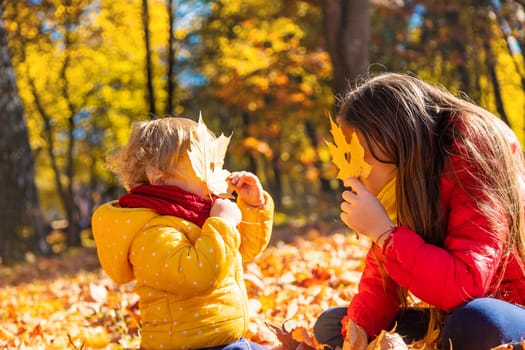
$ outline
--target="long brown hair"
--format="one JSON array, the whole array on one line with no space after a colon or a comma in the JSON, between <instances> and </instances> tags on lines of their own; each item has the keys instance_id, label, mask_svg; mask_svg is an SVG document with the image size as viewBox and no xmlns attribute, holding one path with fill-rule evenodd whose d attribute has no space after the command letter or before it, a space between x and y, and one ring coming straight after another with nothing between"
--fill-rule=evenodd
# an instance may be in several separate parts
<instances>
[{"instance_id":1,"label":"long brown hair","mask_svg":"<svg viewBox=\"0 0 525 350\"><path fill-rule=\"evenodd\" d=\"M446 90L407 74L385 73L370 79L346 94L343 98L339 115L342 120L362 133L370 149L378 148L387 158L378 160L395 164L398 169L396 188L397 211L399 224L409 227L419 234L426 242L442 246L446 232L446 217L440 206L440 180L445 168L450 166L448 159L453 154L467 159L472 166L473 177L476 181L475 185L464 189L471 195L482 193L483 197L475 196L478 209L485 214L496 232L504 232L507 239L506 253L516 247L525 259L524 228L524 200L522 190L519 185L525 176L523 154L512 150L509 140L510 130L501 120L489 112L462 98L457 97ZM507 227L501 227L502 212L507 220Z\"/></svg>"},{"instance_id":2,"label":"long brown hair","mask_svg":"<svg viewBox=\"0 0 525 350\"><path fill-rule=\"evenodd\" d=\"M503 264L498 275L501 281L510 253L516 253L524 271L525 251L525 228L523 183L525 176L523 153L519 150L513 150L509 139L513 137L511 130L496 116L465 99L455 96L443 88L433 85L407 74L386 73L369 79L349 92L342 98L339 119L359 131L364 137L373 156L380 161L395 164L398 168L396 187L397 219L399 224L410 228L416 232L428 243L442 246L447 232L447 216L442 209L440 201L440 181L445 172L452 169L449 159L451 155L466 159L470 168L466 169L475 183L463 189L474 198L478 209L489 220L493 232L488 232L504 239ZM433 342L437 340L434 330L439 327L443 313L431 306L431 316L426 341ZM402 304L407 304L407 291L399 287L398 293ZM382 159L373 153L376 148L386 159Z\"/></svg>"}]
</instances>

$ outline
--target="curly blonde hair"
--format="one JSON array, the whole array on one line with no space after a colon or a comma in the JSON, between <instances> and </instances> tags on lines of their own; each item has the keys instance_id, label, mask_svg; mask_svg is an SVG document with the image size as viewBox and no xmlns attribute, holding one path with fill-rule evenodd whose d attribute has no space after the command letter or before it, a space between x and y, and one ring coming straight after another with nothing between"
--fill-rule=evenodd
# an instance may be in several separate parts
<instances>
[{"instance_id":1,"label":"curly blonde hair","mask_svg":"<svg viewBox=\"0 0 525 350\"><path fill-rule=\"evenodd\" d=\"M148 121L137 122L132 125L132 131L128 143L124 146L120 148L113 154L108 157L107 162L109 167L118 177L121 184L128 190L140 184L149 184L147 171L153 169L166 173L170 171L189 150L192 133L196 129L198 124L191 119L174 117L167 117Z\"/></svg>"}]
</instances>

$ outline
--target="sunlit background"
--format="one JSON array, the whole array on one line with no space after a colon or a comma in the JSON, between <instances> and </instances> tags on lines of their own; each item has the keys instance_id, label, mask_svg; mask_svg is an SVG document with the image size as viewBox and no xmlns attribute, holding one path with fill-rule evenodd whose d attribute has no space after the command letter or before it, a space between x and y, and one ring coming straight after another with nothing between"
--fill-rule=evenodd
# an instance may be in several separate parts
<instances>
[{"instance_id":1,"label":"sunlit background","mask_svg":"<svg viewBox=\"0 0 525 350\"><path fill-rule=\"evenodd\" d=\"M525 82L522 51L525 19L523 1L457 1L349 0L345 1L285 0L111 0L8 0L0 3L3 27L0 36L14 72L12 76L18 89L11 96L19 97L23 107L19 125L10 130L28 129L25 138L14 132L4 132L1 153L8 159L9 145L28 143L28 152L16 148L34 171L20 171L25 177L6 175L1 196L0 221L6 223L0 231L0 256L3 260L20 258L28 251L45 252L62 250L68 247L92 244L89 228L91 212L100 203L117 198L124 191L104 165L104 154L127 141L132 122L168 115L180 115L197 119L200 112L211 130L233 136L225 164L229 170L246 169L257 173L275 199L277 207L276 227L300 227L337 224L339 184L324 141L330 137L328 116L337 110L337 97L356 79L383 71L410 72L466 95L510 124L524 144ZM19 189L24 195L33 182L37 191L28 199L10 190Z\"/></svg>"}]
</instances>

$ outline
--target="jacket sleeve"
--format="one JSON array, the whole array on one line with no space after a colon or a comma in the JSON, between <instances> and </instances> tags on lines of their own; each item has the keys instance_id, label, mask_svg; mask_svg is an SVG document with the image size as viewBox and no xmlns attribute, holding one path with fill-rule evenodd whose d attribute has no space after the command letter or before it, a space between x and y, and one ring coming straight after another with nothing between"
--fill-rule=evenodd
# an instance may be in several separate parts
<instances>
[{"instance_id":1,"label":"jacket sleeve","mask_svg":"<svg viewBox=\"0 0 525 350\"><path fill-rule=\"evenodd\" d=\"M383 259L382 252L375 243L368 252L365 262L365 266L358 287L358 292L352 299L348 308L347 315L343 321L343 327L349 318L365 329L369 336L375 336L379 334L381 330L386 329L394 319L399 309L400 303L397 294L397 287L393 280L383 273L378 262Z\"/></svg>"},{"instance_id":2,"label":"jacket sleeve","mask_svg":"<svg viewBox=\"0 0 525 350\"><path fill-rule=\"evenodd\" d=\"M139 282L154 288L165 290L180 296L193 296L205 293L223 280L229 269L234 267L233 261L237 258L240 239L238 230L222 219L217 217L209 217L201 228L188 222L175 217L161 216L149 222L143 233L136 237L132 244L130 259L134 267L135 276Z\"/></svg>"},{"instance_id":3,"label":"jacket sleeve","mask_svg":"<svg viewBox=\"0 0 525 350\"><path fill-rule=\"evenodd\" d=\"M252 207L246 204L240 197L237 202L242 214L242 220L238 227L241 235L240 251L244 261L250 261L265 249L270 240L272 231L274 210L274 204L273 200L269 194L265 192L264 195L266 200L264 207L260 208Z\"/></svg>"},{"instance_id":4,"label":"jacket sleeve","mask_svg":"<svg viewBox=\"0 0 525 350\"><path fill-rule=\"evenodd\" d=\"M416 233L405 227L399 227L392 238L391 244L386 250L386 256L385 267L389 275L398 283L423 301L443 310L448 311L473 298L486 296L500 261L505 232L496 233L487 220L476 207L475 203L476 199L466 193L456 181L442 180L442 198L444 210L448 213L448 225L443 247L428 244ZM505 227L505 218L501 217L501 228Z\"/></svg>"},{"instance_id":5,"label":"jacket sleeve","mask_svg":"<svg viewBox=\"0 0 525 350\"><path fill-rule=\"evenodd\" d=\"M126 283L135 279L133 268L128 258L128 253L136 232L140 232L145 224L157 215L154 211L142 208L127 208L124 212L118 205L118 201L112 201L99 206L95 211L92 217L92 231L96 244L98 256L101 266L111 279L117 283ZM133 220L129 219L133 216Z\"/></svg>"}]
</instances>

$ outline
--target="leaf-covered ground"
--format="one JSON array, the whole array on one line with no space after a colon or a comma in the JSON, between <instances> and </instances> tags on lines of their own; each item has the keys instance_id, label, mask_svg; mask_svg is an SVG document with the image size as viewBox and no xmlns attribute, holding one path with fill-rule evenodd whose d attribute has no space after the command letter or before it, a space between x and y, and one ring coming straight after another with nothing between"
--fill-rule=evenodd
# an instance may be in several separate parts
<instances>
[{"instance_id":1,"label":"leaf-covered ground","mask_svg":"<svg viewBox=\"0 0 525 350\"><path fill-rule=\"evenodd\" d=\"M0 266L0 349L137 349L140 343L139 332L140 315L137 296L133 292L133 284L116 285L100 270L94 248L83 249L66 253L60 258L29 258L30 262L9 268ZM300 238L290 239L296 233L291 230L288 244L281 241L274 242L254 261L246 265L246 280L252 317L248 337L273 349L286 349L298 343L313 347L312 330L313 322L322 311L333 306L346 305L354 293L361 271L368 243L364 238L358 239L353 235L336 230L322 236L317 229L304 229ZM288 233L280 231L281 238Z\"/></svg>"}]
</instances>

